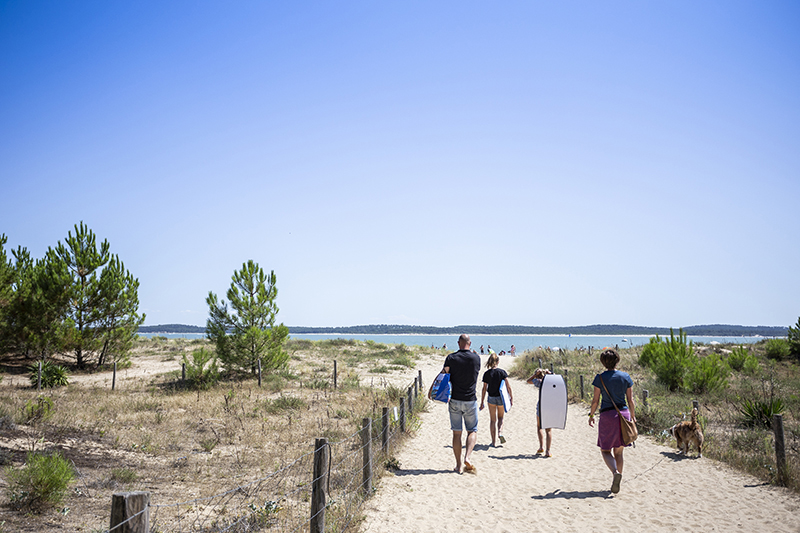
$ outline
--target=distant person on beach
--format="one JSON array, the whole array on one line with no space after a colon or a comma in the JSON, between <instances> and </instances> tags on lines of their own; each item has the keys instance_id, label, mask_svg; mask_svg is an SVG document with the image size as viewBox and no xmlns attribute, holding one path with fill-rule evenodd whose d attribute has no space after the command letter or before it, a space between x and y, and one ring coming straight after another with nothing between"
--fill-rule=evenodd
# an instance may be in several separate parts
<instances>
[{"instance_id":1,"label":"distant person on beach","mask_svg":"<svg viewBox=\"0 0 800 533\"><path fill-rule=\"evenodd\" d=\"M478 413L478 405L476 393L477 380L480 370L480 356L471 350L471 341L469 335L463 333L458 340L459 351L447 355L442 372L450 374L451 396L448 406L451 428L453 433L452 446L456 462L455 471L460 474L465 471L473 473L477 472L475 467L469 462L477 439ZM466 426L467 434L464 458L461 458L463 426Z\"/></svg>"},{"instance_id":2,"label":"distant person on beach","mask_svg":"<svg viewBox=\"0 0 800 533\"><path fill-rule=\"evenodd\" d=\"M480 347L480 352L483 356L484 352L484 348L482 344Z\"/></svg>"},{"instance_id":3,"label":"distant person on beach","mask_svg":"<svg viewBox=\"0 0 800 533\"><path fill-rule=\"evenodd\" d=\"M537 419L537 430L539 446L537 451L537 455L544 453L547 458L551 457L552 432L551 428L542 429L541 424L541 420L540 407L537 402L537 409L536 413ZM535 386L540 389L545 375L552 374L548 369L538 368L530 378L525 383L536 385Z\"/></svg>"},{"instance_id":4,"label":"distant person on beach","mask_svg":"<svg viewBox=\"0 0 800 533\"><path fill-rule=\"evenodd\" d=\"M594 427L595 413L599 407L599 417L597 445L600 447L603 460L613 475L611 492L615 494L619 492L622 477L624 444L622 440L619 415L635 422L635 408L632 392L633 382L629 374L615 369L621 358L615 349L605 349L600 356L600 361L607 370L596 375L592 383L594 387L594 396L591 404L589 418L589 426Z\"/></svg>"},{"instance_id":5,"label":"distant person on beach","mask_svg":"<svg viewBox=\"0 0 800 533\"><path fill-rule=\"evenodd\" d=\"M515 345L512 344L512 345L509 352L510 355L515 356L516 354L516 350Z\"/></svg>"},{"instance_id":6,"label":"distant person on beach","mask_svg":"<svg viewBox=\"0 0 800 533\"><path fill-rule=\"evenodd\" d=\"M507 442L502 433L505 410L500 391L501 384L505 382L509 397L509 401L513 406L513 397L510 385L507 378L509 376L505 370L498 368L499 358L496 354L490 355L486 364L487 369L482 376L483 386L480 408L478 409L483 410L485 406L485 401L488 391L488 402L490 421L491 447L495 447L498 435L501 444Z\"/></svg>"}]
</instances>

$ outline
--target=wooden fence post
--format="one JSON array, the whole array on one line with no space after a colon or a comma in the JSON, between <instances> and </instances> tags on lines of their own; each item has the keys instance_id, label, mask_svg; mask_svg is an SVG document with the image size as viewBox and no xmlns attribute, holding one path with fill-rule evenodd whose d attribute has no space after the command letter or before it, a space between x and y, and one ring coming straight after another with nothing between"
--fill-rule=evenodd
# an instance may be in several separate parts
<instances>
[{"instance_id":1,"label":"wooden fence post","mask_svg":"<svg viewBox=\"0 0 800 533\"><path fill-rule=\"evenodd\" d=\"M149 533L149 506L150 492L125 492L112 494L112 506L110 524L110 531L113 533Z\"/></svg>"},{"instance_id":2,"label":"wooden fence post","mask_svg":"<svg viewBox=\"0 0 800 533\"><path fill-rule=\"evenodd\" d=\"M553 372L554 374L554 365L551 361L550 368L551 375Z\"/></svg>"},{"instance_id":3,"label":"wooden fence post","mask_svg":"<svg viewBox=\"0 0 800 533\"><path fill-rule=\"evenodd\" d=\"M699 413L699 401L697 400L692 400L693 408L698 410Z\"/></svg>"},{"instance_id":4,"label":"wooden fence post","mask_svg":"<svg viewBox=\"0 0 800 533\"><path fill-rule=\"evenodd\" d=\"M182 363L182 377L181 379L184 383L186 380L186 364L184 363Z\"/></svg>"},{"instance_id":5,"label":"wooden fence post","mask_svg":"<svg viewBox=\"0 0 800 533\"><path fill-rule=\"evenodd\" d=\"M112 391L115 390L115 386L117 369L117 362L114 362L113 366L112 383Z\"/></svg>"},{"instance_id":6,"label":"wooden fence post","mask_svg":"<svg viewBox=\"0 0 800 533\"><path fill-rule=\"evenodd\" d=\"M362 436L363 458L363 480L362 489L365 496L371 495L372 491L372 452L371 441L372 422L371 418L364 418L362 421Z\"/></svg>"},{"instance_id":7,"label":"wooden fence post","mask_svg":"<svg viewBox=\"0 0 800 533\"><path fill-rule=\"evenodd\" d=\"M327 496L325 491L328 484L328 471L330 458L328 443L326 438L316 438L315 443L311 503L310 533L324 533L325 529L325 513Z\"/></svg>"},{"instance_id":8,"label":"wooden fence post","mask_svg":"<svg viewBox=\"0 0 800 533\"><path fill-rule=\"evenodd\" d=\"M405 416L406 407L405 406L405 398L400 398L399 402L400 410L400 414L399 418L400 424L400 431L404 433L406 429Z\"/></svg>"},{"instance_id":9,"label":"wooden fence post","mask_svg":"<svg viewBox=\"0 0 800 533\"><path fill-rule=\"evenodd\" d=\"M582 375L580 375L580 391L581 399L584 399L585 397L584 380L584 376Z\"/></svg>"},{"instance_id":10,"label":"wooden fence post","mask_svg":"<svg viewBox=\"0 0 800 533\"><path fill-rule=\"evenodd\" d=\"M258 369L257 367L258 375L258 387L261 388L262 386L262 367L261 358L259 358L258 361Z\"/></svg>"},{"instance_id":11,"label":"wooden fence post","mask_svg":"<svg viewBox=\"0 0 800 533\"><path fill-rule=\"evenodd\" d=\"M412 388L410 385L407 390L407 409L409 417L413 411L413 395Z\"/></svg>"},{"instance_id":12,"label":"wooden fence post","mask_svg":"<svg viewBox=\"0 0 800 533\"><path fill-rule=\"evenodd\" d=\"M382 417L381 440L382 450L384 453L388 453L389 443L389 426L390 422L389 415L389 407L383 407L382 412Z\"/></svg>"},{"instance_id":13,"label":"wooden fence post","mask_svg":"<svg viewBox=\"0 0 800 533\"><path fill-rule=\"evenodd\" d=\"M418 370L418 377L419 387L421 391L423 388L422 370Z\"/></svg>"},{"instance_id":14,"label":"wooden fence post","mask_svg":"<svg viewBox=\"0 0 800 533\"><path fill-rule=\"evenodd\" d=\"M649 391L650 390L643 390L642 393L642 399L644 407L648 407Z\"/></svg>"},{"instance_id":15,"label":"wooden fence post","mask_svg":"<svg viewBox=\"0 0 800 533\"><path fill-rule=\"evenodd\" d=\"M540 356L538 359L538 368L542 368L542 360Z\"/></svg>"},{"instance_id":16,"label":"wooden fence post","mask_svg":"<svg viewBox=\"0 0 800 533\"><path fill-rule=\"evenodd\" d=\"M41 385L42 365L42 361L40 360L38 364L38 370L37 387L37 391L41 391Z\"/></svg>"},{"instance_id":17,"label":"wooden fence post","mask_svg":"<svg viewBox=\"0 0 800 533\"><path fill-rule=\"evenodd\" d=\"M784 429L782 417L782 414L773 414L773 428L775 439L776 462L777 470L778 485L786 486L787 478L787 471L784 436Z\"/></svg>"},{"instance_id":18,"label":"wooden fence post","mask_svg":"<svg viewBox=\"0 0 800 533\"><path fill-rule=\"evenodd\" d=\"M332 361L334 365L333 376L333 381L334 389L337 389L338 379L338 373L337 360Z\"/></svg>"}]
</instances>

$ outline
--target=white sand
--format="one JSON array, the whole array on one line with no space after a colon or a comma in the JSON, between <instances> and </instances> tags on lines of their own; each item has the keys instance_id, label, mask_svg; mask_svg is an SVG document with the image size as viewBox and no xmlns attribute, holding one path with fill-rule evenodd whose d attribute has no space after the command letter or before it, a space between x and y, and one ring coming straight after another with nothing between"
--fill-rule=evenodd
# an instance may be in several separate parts
<instances>
[{"instance_id":1,"label":"white sand","mask_svg":"<svg viewBox=\"0 0 800 533\"><path fill-rule=\"evenodd\" d=\"M435 402L430 412L423 414L420 431L397 455L402 470L381 480L377 493L365 506L365 520L362 530L369 533L490 531L497 532L554 531L565 532L612 531L755 531L800 532L800 498L783 489L772 487L708 458L683 458L672 449L640 436L635 449L626 449L621 493L610 494L612 475L603 463L596 441L596 430L588 427L586 407L570 404L566 430L553 430L552 459L534 455L538 446L534 411L539 391L533 386L511 379L515 405L507 415L504 434L508 442L496 448L489 447L488 410L481 411L477 445L472 460L479 473L456 475L446 404ZM440 367L433 363L420 368L427 388ZM501 367L509 367L514 358L501 356Z\"/></svg>"}]
</instances>

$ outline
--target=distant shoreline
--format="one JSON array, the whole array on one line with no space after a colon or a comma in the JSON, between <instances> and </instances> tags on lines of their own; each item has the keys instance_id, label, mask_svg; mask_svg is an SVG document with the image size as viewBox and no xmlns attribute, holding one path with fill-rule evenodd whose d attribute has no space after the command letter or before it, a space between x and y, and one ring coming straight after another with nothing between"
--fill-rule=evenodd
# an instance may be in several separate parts
<instances>
[{"instance_id":1,"label":"distant shoreline","mask_svg":"<svg viewBox=\"0 0 800 533\"><path fill-rule=\"evenodd\" d=\"M657 335L666 336L670 335L670 328L623 325L599 325L564 327L520 326L481 326L469 325L446 327L396 325L363 325L344 327L305 327L301 326L289 327L290 334L303 335L448 335L466 332L472 335L537 336L601 336L616 335L649 337ZM788 333L788 326L749 326L716 324L682 327L684 333L689 336L760 337L785 337ZM165 324L150 326L140 326L139 333L155 334L166 333L173 334L180 333L205 334L205 327L177 324ZM676 333L680 328L673 328Z\"/></svg>"}]
</instances>

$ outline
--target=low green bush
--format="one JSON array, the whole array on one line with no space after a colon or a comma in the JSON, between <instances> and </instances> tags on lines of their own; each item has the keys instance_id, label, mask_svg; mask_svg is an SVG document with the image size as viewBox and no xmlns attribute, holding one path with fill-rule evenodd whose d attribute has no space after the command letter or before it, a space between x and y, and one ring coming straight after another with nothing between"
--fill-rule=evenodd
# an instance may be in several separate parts
<instances>
[{"instance_id":1,"label":"low green bush","mask_svg":"<svg viewBox=\"0 0 800 533\"><path fill-rule=\"evenodd\" d=\"M727 364L719 354L713 353L706 357L697 359L686 373L685 382L686 389L696 393L712 392L727 387L727 380L730 370Z\"/></svg>"},{"instance_id":2,"label":"low green bush","mask_svg":"<svg viewBox=\"0 0 800 533\"><path fill-rule=\"evenodd\" d=\"M790 354L790 345L786 339L778 338L773 338L766 341L765 352L766 356L770 359L781 361L787 359Z\"/></svg>"},{"instance_id":3,"label":"low green bush","mask_svg":"<svg viewBox=\"0 0 800 533\"><path fill-rule=\"evenodd\" d=\"M649 365L659 380L667 386L670 391L675 391L684 386L685 379L689 370L693 368L697 360L693 347L693 343L687 340L686 334L680 328L678 337L676 338L671 328L669 340L665 339L661 341L662 347L658 356Z\"/></svg>"},{"instance_id":4,"label":"low green bush","mask_svg":"<svg viewBox=\"0 0 800 533\"><path fill-rule=\"evenodd\" d=\"M6 489L8 498L12 506L18 509L23 508L36 509L61 503L66 495L69 484L74 478L74 472L69 462L60 453L47 454L28 452L25 465L20 469L6 468L6 476L9 484Z\"/></svg>"},{"instance_id":5,"label":"low green bush","mask_svg":"<svg viewBox=\"0 0 800 533\"><path fill-rule=\"evenodd\" d=\"M269 414L279 414L287 411L291 411L305 408L307 405L303 399L293 396L281 396L274 399L268 399L264 401L264 410Z\"/></svg>"},{"instance_id":6,"label":"low green bush","mask_svg":"<svg viewBox=\"0 0 800 533\"><path fill-rule=\"evenodd\" d=\"M202 390L207 389L219 381L220 373L216 354L209 350L203 347L192 352L190 360L184 353L182 361L186 369L186 378L191 387Z\"/></svg>"},{"instance_id":7,"label":"low green bush","mask_svg":"<svg viewBox=\"0 0 800 533\"><path fill-rule=\"evenodd\" d=\"M758 368L758 360L750 353L748 349L742 346L740 346L733 348L732 353L728 356L727 361L728 364L731 369L737 372L751 373Z\"/></svg>"},{"instance_id":8,"label":"low green bush","mask_svg":"<svg viewBox=\"0 0 800 533\"><path fill-rule=\"evenodd\" d=\"M757 428L772 429L773 415L780 414L784 411L784 403L778 398L771 398L764 400L753 400L745 399L740 408L740 412L743 416L742 424L744 427Z\"/></svg>"},{"instance_id":9,"label":"low green bush","mask_svg":"<svg viewBox=\"0 0 800 533\"><path fill-rule=\"evenodd\" d=\"M33 400L28 400L23 409L23 423L28 424L34 424L48 420L52 416L54 408L54 403L51 398L44 396L40 396Z\"/></svg>"},{"instance_id":10,"label":"low green bush","mask_svg":"<svg viewBox=\"0 0 800 533\"><path fill-rule=\"evenodd\" d=\"M41 387L52 388L69 385L69 375L67 369L50 361L43 361L41 372ZM33 387L38 387L39 371L39 364L35 363L29 367L29 375L30 381Z\"/></svg>"}]
</instances>

